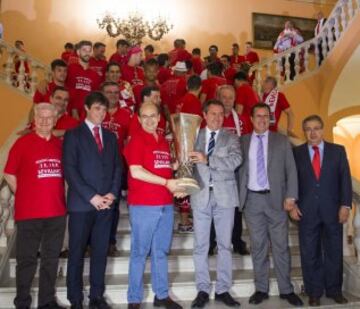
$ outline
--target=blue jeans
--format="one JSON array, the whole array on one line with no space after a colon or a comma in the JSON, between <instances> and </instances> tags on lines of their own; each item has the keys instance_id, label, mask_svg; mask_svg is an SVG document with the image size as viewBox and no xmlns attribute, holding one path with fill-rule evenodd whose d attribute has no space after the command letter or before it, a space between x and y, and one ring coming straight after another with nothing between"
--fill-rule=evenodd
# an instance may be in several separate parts
<instances>
[{"instance_id":1,"label":"blue jeans","mask_svg":"<svg viewBox=\"0 0 360 309\"><path fill-rule=\"evenodd\" d=\"M173 205L151 206L135 206L129 205L129 209L131 229L131 248L129 266L129 270L128 303L141 303L143 298L144 291L143 284L143 276L145 268L147 255L151 252L151 271L152 289L158 299L163 299L168 297L168 263L167 256L170 249L173 231L174 218Z\"/></svg>"}]
</instances>

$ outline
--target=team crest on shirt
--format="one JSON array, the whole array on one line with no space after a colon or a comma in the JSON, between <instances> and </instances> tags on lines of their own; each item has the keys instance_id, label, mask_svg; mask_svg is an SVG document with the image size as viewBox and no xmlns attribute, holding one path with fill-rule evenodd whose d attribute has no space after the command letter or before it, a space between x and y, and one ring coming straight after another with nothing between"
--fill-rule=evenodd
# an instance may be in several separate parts
<instances>
[{"instance_id":1,"label":"team crest on shirt","mask_svg":"<svg viewBox=\"0 0 360 309\"><path fill-rule=\"evenodd\" d=\"M62 170L61 161L58 159L52 159L46 158L48 159L42 159L35 162L37 166L37 177L38 179L49 178L62 178Z\"/></svg>"},{"instance_id":2,"label":"team crest on shirt","mask_svg":"<svg viewBox=\"0 0 360 309\"><path fill-rule=\"evenodd\" d=\"M154 157L154 168L160 169L165 168L171 168L170 155L169 153L170 152L154 150L156 151L153 151Z\"/></svg>"}]
</instances>

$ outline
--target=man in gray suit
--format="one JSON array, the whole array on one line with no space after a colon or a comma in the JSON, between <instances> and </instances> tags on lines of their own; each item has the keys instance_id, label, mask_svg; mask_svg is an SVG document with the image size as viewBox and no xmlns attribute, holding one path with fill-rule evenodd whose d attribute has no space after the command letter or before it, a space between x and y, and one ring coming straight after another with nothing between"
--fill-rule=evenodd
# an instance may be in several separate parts
<instances>
[{"instance_id":1,"label":"man in gray suit","mask_svg":"<svg viewBox=\"0 0 360 309\"><path fill-rule=\"evenodd\" d=\"M220 101L210 100L203 106L203 114L206 121L206 127L200 131L195 147L195 151L190 153L190 157L195 164L194 175L200 186L200 191L191 195L191 204L193 211L194 235L194 259L196 283L198 294L192 304L192 308L202 308L209 300L209 295L211 288L208 263L209 236L212 219L214 221L217 238L218 251L217 268L217 279L215 289L215 300L221 302L230 307L236 307L240 305L229 293L232 283L232 255L231 242L235 208L239 205L237 185L234 171L242 162L239 139L236 135L230 133L222 128L224 117L224 106Z\"/></svg>"},{"instance_id":2,"label":"man in gray suit","mask_svg":"<svg viewBox=\"0 0 360 309\"><path fill-rule=\"evenodd\" d=\"M270 109L268 105L263 103L259 103L253 106L251 113L251 119L254 128L253 133L241 137L241 145L243 156L243 163L239 172L239 182L240 210L244 209L245 218L250 235L251 252L255 276L255 292L249 299L249 304L258 304L268 298L269 282L269 248L271 243L272 253L281 299L287 300L291 305L302 306L304 302L294 293L290 277L291 264L288 243L288 216L285 209L291 209L298 196L297 172L291 146L287 137L278 133L269 132L270 114Z\"/></svg>"}]
</instances>

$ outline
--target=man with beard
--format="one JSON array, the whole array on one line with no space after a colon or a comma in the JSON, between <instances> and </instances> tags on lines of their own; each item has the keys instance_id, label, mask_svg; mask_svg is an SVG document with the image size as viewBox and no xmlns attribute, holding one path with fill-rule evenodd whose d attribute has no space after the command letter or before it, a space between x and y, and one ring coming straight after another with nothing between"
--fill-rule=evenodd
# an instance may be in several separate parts
<instances>
[{"instance_id":1,"label":"man with beard","mask_svg":"<svg viewBox=\"0 0 360 309\"><path fill-rule=\"evenodd\" d=\"M95 71L90 68L89 61L91 56L92 50L92 42L83 40L78 43L78 48L77 53L79 57L79 63L70 64L68 68L68 74L66 82L66 85L69 90L70 94L70 100L68 110L73 117L79 119L84 119L85 117L84 100L87 94L99 88L100 80L99 75Z\"/></svg>"}]
</instances>

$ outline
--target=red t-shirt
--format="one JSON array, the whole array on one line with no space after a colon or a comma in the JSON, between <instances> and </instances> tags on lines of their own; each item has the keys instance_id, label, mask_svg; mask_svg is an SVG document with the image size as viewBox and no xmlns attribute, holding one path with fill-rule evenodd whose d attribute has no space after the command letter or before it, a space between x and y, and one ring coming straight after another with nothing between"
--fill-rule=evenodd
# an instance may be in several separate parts
<instances>
[{"instance_id":1,"label":"red t-shirt","mask_svg":"<svg viewBox=\"0 0 360 309\"><path fill-rule=\"evenodd\" d=\"M244 135L249 133L252 132L252 125L247 116L241 115L238 114L239 121L240 135ZM237 135L236 125L235 124L235 120L232 113L230 113L228 117L224 116L223 128L227 130L232 133Z\"/></svg>"},{"instance_id":2,"label":"red t-shirt","mask_svg":"<svg viewBox=\"0 0 360 309\"><path fill-rule=\"evenodd\" d=\"M71 116L67 113L66 112L58 119L54 128L56 130L69 130L74 128L78 126L80 123L79 121Z\"/></svg>"},{"instance_id":3,"label":"red t-shirt","mask_svg":"<svg viewBox=\"0 0 360 309\"><path fill-rule=\"evenodd\" d=\"M202 81L202 91L201 89L202 94L206 94L206 98L205 101L207 101L211 99L215 99L216 97L216 93L217 89L219 86L227 84L227 80L223 77L219 76L211 76L211 77L207 79Z\"/></svg>"},{"instance_id":4,"label":"red t-shirt","mask_svg":"<svg viewBox=\"0 0 360 309\"><path fill-rule=\"evenodd\" d=\"M145 169L153 174L170 180L172 176L171 159L169 145L163 136L158 135L158 140L152 135L140 128L140 129L137 135L133 136L128 144L125 148L124 153L126 159L129 166L134 165L140 165ZM128 205L133 206L139 205L144 206L156 206L173 204L173 197L169 190L165 186L148 183L140 180L134 179L129 171L128 176Z\"/></svg>"},{"instance_id":5,"label":"red t-shirt","mask_svg":"<svg viewBox=\"0 0 360 309\"><path fill-rule=\"evenodd\" d=\"M139 84L135 85L132 87L135 100L135 110L137 110L139 106L140 106L142 102L141 101L141 93L143 89L150 85L143 83L145 84ZM159 87L161 86L156 82L156 86Z\"/></svg>"},{"instance_id":6,"label":"red t-shirt","mask_svg":"<svg viewBox=\"0 0 360 309\"><path fill-rule=\"evenodd\" d=\"M200 75L201 73L204 69L204 64L200 57L192 57L192 60L193 70L195 74Z\"/></svg>"},{"instance_id":7,"label":"red t-shirt","mask_svg":"<svg viewBox=\"0 0 360 309\"><path fill-rule=\"evenodd\" d=\"M73 64L78 64L79 62L79 57L76 52L72 52L74 53L70 53L70 55L69 55L67 63L68 65Z\"/></svg>"},{"instance_id":8,"label":"red t-shirt","mask_svg":"<svg viewBox=\"0 0 360 309\"><path fill-rule=\"evenodd\" d=\"M162 84L166 81L172 77L172 73L171 69L170 69L166 67L159 67L157 78L159 83Z\"/></svg>"},{"instance_id":9,"label":"red t-shirt","mask_svg":"<svg viewBox=\"0 0 360 309\"><path fill-rule=\"evenodd\" d=\"M61 59L67 63L68 63L70 56L73 55L73 52L68 52L64 51L61 55Z\"/></svg>"},{"instance_id":10,"label":"red t-shirt","mask_svg":"<svg viewBox=\"0 0 360 309\"><path fill-rule=\"evenodd\" d=\"M5 168L4 173L16 176L17 182L17 186L15 194L15 221L39 218L47 218L51 217L62 216L66 214L63 169L61 160L62 156L62 145L60 140L53 136L48 141L34 133L30 133L19 138L11 148Z\"/></svg>"},{"instance_id":11,"label":"red t-shirt","mask_svg":"<svg viewBox=\"0 0 360 309\"><path fill-rule=\"evenodd\" d=\"M241 55L232 55L231 58L230 63L231 61L231 65L238 64L242 64L240 63L245 62L245 57Z\"/></svg>"},{"instance_id":12,"label":"red t-shirt","mask_svg":"<svg viewBox=\"0 0 360 309\"><path fill-rule=\"evenodd\" d=\"M184 61L191 60L192 56L186 49L178 48L176 48L169 52L169 58L170 66L174 66L178 60L179 61L184 62Z\"/></svg>"},{"instance_id":13,"label":"red t-shirt","mask_svg":"<svg viewBox=\"0 0 360 309\"><path fill-rule=\"evenodd\" d=\"M137 135L138 132L142 131L142 129L137 113L136 115L135 113L130 122L129 133L128 131L128 136L132 138L133 136ZM160 113L160 120L158 124L157 130L157 134L163 136L165 136L166 130L166 120L162 113L161 115Z\"/></svg>"},{"instance_id":14,"label":"red t-shirt","mask_svg":"<svg viewBox=\"0 0 360 309\"><path fill-rule=\"evenodd\" d=\"M76 109L81 117L85 115L84 102L85 97L92 91L98 90L101 81L99 76L96 72L89 68L85 69L79 64L72 64L68 66L68 73L66 83L67 87L69 90L70 98L68 106L68 110L70 114L72 109Z\"/></svg>"},{"instance_id":15,"label":"red t-shirt","mask_svg":"<svg viewBox=\"0 0 360 309\"><path fill-rule=\"evenodd\" d=\"M227 84L232 85L234 84L234 77L237 72L237 70L233 67L232 66L228 68L224 71L224 75L227 81Z\"/></svg>"},{"instance_id":16,"label":"red t-shirt","mask_svg":"<svg viewBox=\"0 0 360 309\"><path fill-rule=\"evenodd\" d=\"M257 53L253 51L250 51L249 53L245 55L245 61L249 62L251 64L259 62L259 58Z\"/></svg>"},{"instance_id":17,"label":"red t-shirt","mask_svg":"<svg viewBox=\"0 0 360 309\"><path fill-rule=\"evenodd\" d=\"M119 153L122 153L125 141L127 138L129 130L131 118L131 114L129 110L127 109L118 107L115 113L114 112L111 116L109 112L108 112L103 122L102 121L102 126L107 129L114 133L116 135L119 148Z\"/></svg>"},{"instance_id":18,"label":"red t-shirt","mask_svg":"<svg viewBox=\"0 0 360 309\"><path fill-rule=\"evenodd\" d=\"M254 90L253 90L249 84L244 84L242 85L236 89L236 99L235 103L238 104L243 105L243 110L242 115L247 115L250 119L251 110L252 106L253 106L259 102L259 99L257 95Z\"/></svg>"},{"instance_id":19,"label":"red t-shirt","mask_svg":"<svg viewBox=\"0 0 360 309\"><path fill-rule=\"evenodd\" d=\"M106 59L97 59L93 57L91 57L89 61L89 65L90 69L94 70L99 76L102 83L105 79L106 68L108 61L107 63Z\"/></svg>"},{"instance_id":20,"label":"red t-shirt","mask_svg":"<svg viewBox=\"0 0 360 309\"><path fill-rule=\"evenodd\" d=\"M47 85L47 89L45 94L42 94L40 91L36 90L33 97L33 103L37 104L39 103L46 102L50 102L50 97L53 91L57 86L53 81Z\"/></svg>"},{"instance_id":21,"label":"red t-shirt","mask_svg":"<svg viewBox=\"0 0 360 309\"><path fill-rule=\"evenodd\" d=\"M121 67L127 63L128 59L127 55L125 55L121 54L121 55L116 52L110 57L109 62L114 62L119 64L120 66Z\"/></svg>"},{"instance_id":22,"label":"red t-shirt","mask_svg":"<svg viewBox=\"0 0 360 309\"><path fill-rule=\"evenodd\" d=\"M164 83L161 85L160 89L161 99L163 104L168 106L168 108L171 114L176 112L176 105L179 99L180 99L186 94L187 90L187 86L186 77L184 76L173 76Z\"/></svg>"},{"instance_id":23,"label":"red t-shirt","mask_svg":"<svg viewBox=\"0 0 360 309\"><path fill-rule=\"evenodd\" d=\"M202 110L202 106L201 102L198 97L197 97L193 94L189 92L188 91L178 102L176 108L176 112L178 113L182 112L184 113L188 113L198 115L203 118Z\"/></svg>"},{"instance_id":24,"label":"red t-shirt","mask_svg":"<svg viewBox=\"0 0 360 309\"><path fill-rule=\"evenodd\" d=\"M269 130L276 132L278 129L278 122L279 122L282 111L283 111L290 107L290 105L284 94L281 92L278 93L278 98L276 106L274 115L271 116L271 118L273 118L275 122L275 124L270 124ZM263 96L263 101L264 103L266 99L269 94L268 93L264 93Z\"/></svg>"},{"instance_id":25,"label":"red t-shirt","mask_svg":"<svg viewBox=\"0 0 360 309\"><path fill-rule=\"evenodd\" d=\"M145 79L144 76L144 72L142 68L143 67L135 66L137 67L129 66L128 64L124 64L121 69L122 75L122 79L128 82L133 86L139 84L143 84Z\"/></svg>"}]
</instances>

